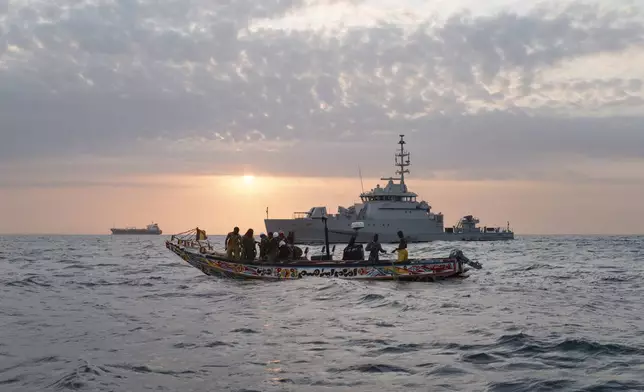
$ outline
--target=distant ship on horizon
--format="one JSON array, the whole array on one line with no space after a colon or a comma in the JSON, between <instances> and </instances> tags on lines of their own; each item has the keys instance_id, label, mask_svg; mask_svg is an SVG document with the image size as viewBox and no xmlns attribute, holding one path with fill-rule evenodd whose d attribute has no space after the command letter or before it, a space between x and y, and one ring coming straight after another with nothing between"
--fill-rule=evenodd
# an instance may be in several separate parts
<instances>
[{"instance_id":1,"label":"distant ship on horizon","mask_svg":"<svg viewBox=\"0 0 644 392\"><path fill-rule=\"evenodd\" d=\"M152 223L143 228L128 227L124 228L110 228L112 235L158 235L162 234L162 230L159 227L157 223Z\"/></svg>"}]
</instances>

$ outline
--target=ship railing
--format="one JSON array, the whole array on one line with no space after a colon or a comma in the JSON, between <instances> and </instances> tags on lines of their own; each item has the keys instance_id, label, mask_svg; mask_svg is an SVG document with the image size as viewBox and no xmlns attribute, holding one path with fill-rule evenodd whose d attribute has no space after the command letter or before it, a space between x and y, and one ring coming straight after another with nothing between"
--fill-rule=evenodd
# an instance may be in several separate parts
<instances>
[{"instance_id":1,"label":"ship railing","mask_svg":"<svg viewBox=\"0 0 644 392\"><path fill-rule=\"evenodd\" d=\"M513 233L513 231L508 228L500 227L492 227L486 226L483 231L485 233Z\"/></svg>"}]
</instances>

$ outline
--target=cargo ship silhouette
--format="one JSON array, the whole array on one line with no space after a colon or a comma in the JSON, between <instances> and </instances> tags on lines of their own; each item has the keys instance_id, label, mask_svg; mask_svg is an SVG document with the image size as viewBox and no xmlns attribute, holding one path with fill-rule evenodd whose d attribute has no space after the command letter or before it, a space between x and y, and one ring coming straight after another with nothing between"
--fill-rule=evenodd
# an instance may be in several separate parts
<instances>
[{"instance_id":1,"label":"cargo ship silhouette","mask_svg":"<svg viewBox=\"0 0 644 392\"><path fill-rule=\"evenodd\" d=\"M159 227L157 223L152 223L143 228L136 228L132 227L122 228L112 228L110 229L113 235L158 235L162 234L162 231Z\"/></svg>"}]
</instances>

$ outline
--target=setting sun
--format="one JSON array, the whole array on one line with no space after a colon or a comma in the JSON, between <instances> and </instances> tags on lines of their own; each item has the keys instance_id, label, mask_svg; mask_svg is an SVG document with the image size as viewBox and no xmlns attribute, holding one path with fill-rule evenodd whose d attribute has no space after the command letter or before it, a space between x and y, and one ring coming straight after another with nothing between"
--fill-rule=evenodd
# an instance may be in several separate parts
<instances>
[{"instance_id":1,"label":"setting sun","mask_svg":"<svg viewBox=\"0 0 644 392\"><path fill-rule=\"evenodd\" d=\"M244 175L243 178L243 180L245 184L249 184L253 183L254 179L254 176L252 175Z\"/></svg>"}]
</instances>

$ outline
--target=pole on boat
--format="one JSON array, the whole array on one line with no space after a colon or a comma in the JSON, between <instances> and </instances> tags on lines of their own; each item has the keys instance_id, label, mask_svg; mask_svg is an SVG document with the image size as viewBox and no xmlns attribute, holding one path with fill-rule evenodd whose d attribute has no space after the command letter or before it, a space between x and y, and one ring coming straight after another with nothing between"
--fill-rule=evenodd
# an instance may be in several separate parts
<instances>
[{"instance_id":1,"label":"pole on boat","mask_svg":"<svg viewBox=\"0 0 644 392\"><path fill-rule=\"evenodd\" d=\"M327 218L326 216L322 216L322 218L321 218L324 224L325 244L326 252L326 256L327 260L331 260L330 254L329 243L328 231L327 222Z\"/></svg>"}]
</instances>

